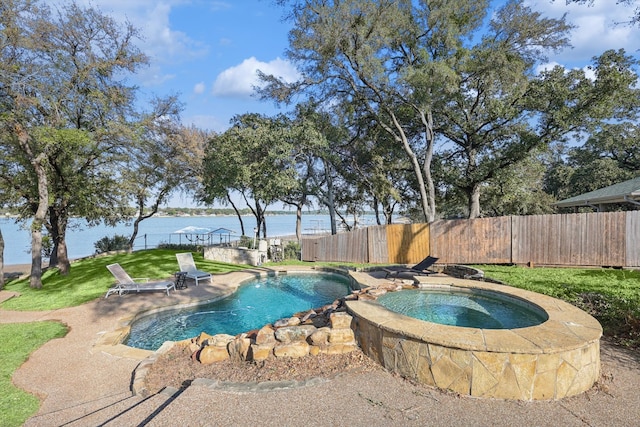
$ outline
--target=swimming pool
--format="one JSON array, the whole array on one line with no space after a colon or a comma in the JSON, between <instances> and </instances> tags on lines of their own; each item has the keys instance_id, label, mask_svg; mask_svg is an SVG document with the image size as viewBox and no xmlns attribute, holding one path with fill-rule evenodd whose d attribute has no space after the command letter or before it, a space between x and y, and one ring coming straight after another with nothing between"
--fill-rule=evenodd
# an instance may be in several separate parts
<instances>
[{"instance_id":1,"label":"swimming pool","mask_svg":"<svg viewBox=\"0 0 640 427\"><path fill-rule=\"evenodd\" d=\"M213 335L222 333L232 335L252 330L302 311L320 307L348 294L350 290L350 280L342 275L330 273L298 273L285 274L252 280L241 285L235 293L223 299L194 307L171 309L138 318L131 326L129 337L124 344L134 347L150 350L158 349L165 341L178 341L194 337L203 332Z\"/></svg>"},{"instance_id":2,"label":"swimming pool","mask_svg":"<svg viewBox=\"0 0 640 427\"><path fill-rule=\"evenodd\" d=\"M498 293L459 288L455 290L406 290L399 292L388 293L378 298L378 303L389 310L418 319L445 325L489 329L512 329L528 327L541 324L548 319L546 313L532 304Z\"/></svg>"}]
</instances>

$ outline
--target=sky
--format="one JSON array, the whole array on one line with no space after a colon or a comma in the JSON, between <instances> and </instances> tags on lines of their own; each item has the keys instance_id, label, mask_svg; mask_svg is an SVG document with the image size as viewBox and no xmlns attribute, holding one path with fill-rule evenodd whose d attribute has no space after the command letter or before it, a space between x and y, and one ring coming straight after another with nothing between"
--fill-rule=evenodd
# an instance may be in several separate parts
<instances>
[{"instance_id":1,"label":"sky","mask_svg":"<svg viewBox=\"0 0 640 427\"><path fill-rule=\"evenodd\" d=\"M279 76L291 81L298 76L294 66L285 59L284 53L288 46L288 31L291 25L282 21L283 10L273 4L273 0L161 0L78 0L96 7L120 21L128 20L142 32L143 40L139 46L150 57L150 65L131 80L139 86L143 96L178 94L185 107L182 116L184 123L219 132L228 128L230 120L234 115L250 112L273 114L278 111L272 102L261 101L252 95L254 86L258 84L256 69ZM640 48L640 28L615 24L628 19L637 5L617 5L615 0L595 0L592 6L572 4L567 6L565 0L530 0L531 7L549 17L559 17L567 13L568 21L577 26L570 37L574 48L551 57L550 62L571 68L587 66L593 56L598 55L607 49L624 47L628 52L637 55Z\"/></svg>"},{"instance_id":2,"label":"sky","mask_svg":"<svg viewBox=\"0 0 640 427\"><path fill-rule=\"evenodd\" d=\"M253 87L259 84L256 70L282 77L290 82L299 77L294 66L286 60L284 53L288 46L288 32L291 25L282 20L283 10L273 4L273 0L77 0L79 4L91 5L122 22L127 20L140 30L143 38L138 46L149 56L150 64L130 80L141 88L141 98L177 94L184 105L182 123L218 132L226 131L233 116L250 112L272 115L279 111L272 102L259 100L253 94ZM529 0L528 5L545 16L555 18L567 14L568 21L576 26L571 35L573 48L549 57L549 64L559 64L568 68L583 68L591 62L591 58L609 49L625 48L628 53L640 57L640 28L615 23L626 21L640 3L636 0L634 5L616 4L616 0L595 0L592 6L573 4L567 5L565 0ZM60 0L44 0L52 4Z\"/></svg>"}]
</instances>

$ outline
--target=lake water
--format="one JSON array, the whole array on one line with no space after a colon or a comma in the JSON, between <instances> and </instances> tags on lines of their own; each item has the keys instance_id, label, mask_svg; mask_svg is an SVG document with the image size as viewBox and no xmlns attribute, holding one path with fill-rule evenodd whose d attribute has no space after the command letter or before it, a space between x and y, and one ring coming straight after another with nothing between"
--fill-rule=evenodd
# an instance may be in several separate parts
<instances>
[{"instance_id":1,"label":"lake water","mask_svg":"<svg viewBox=\"0 0 640 427\"><path fill-rule=\"evenodd\" d=\"M155 247L161 243L188 243L184 237L174 233L188 227L203 228L211 231L221 228L232 230L231 240L237 240L241 234L241 228L237 216L192 216L190 217L152 217L141 222L139 228L138 236L134 246L136 250ZM122 235L129 236L132 232L133 228L131 224L120 224L115 227L107 227L103 225L92 227L87 226L83 220L72 220L67 235L68 256L73 259L91 255L95 252L94 243L106 236ZM5 242L4 261L6 265L31 263L30 248L30 231L17 224L13 218L0 218L0 228ZM296 215L269 215L266 219L267 233L269 237L287 236L295 235ZM330 229L329 215L302 215L303 234L316 234ZM256 224L254 216L243 216L245 234L252 236ZM364 224L370 225L375 223L372 216L365 216L362 220Z\"/></svg>"}]
</instances>

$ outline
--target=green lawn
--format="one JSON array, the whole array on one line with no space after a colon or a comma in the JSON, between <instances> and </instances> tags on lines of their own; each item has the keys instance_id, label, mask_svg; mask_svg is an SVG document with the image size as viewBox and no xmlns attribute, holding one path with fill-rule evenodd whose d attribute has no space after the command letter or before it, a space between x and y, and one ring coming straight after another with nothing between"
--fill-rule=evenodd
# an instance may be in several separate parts
<instances>
[{"instance_id":1,"label":"green lawn","mask_svg":"<svg viewBox=\"0 0 640 427\"><path fill-rule=\"evenodd\" d=\"M47 310L79 305L104 295L110 286L114 284L114 278L106 268L108 264L119 263L131 277L144 277L156 279L172 278L178 267L175 254L182 251L175 250L156 249L85 259L72 263L70 274L66 276L59 275L57 270L53 269L45 272L42 279L43 285L42 289L30 289L28 279L9 282L5 289L19 292L21 296L17 298L13 298L3 303L0 307L7 310ZM194 260L200 270L208 271L214 274L240 270L246 267L230 264L204 260L202 256L194 252Z\"/></svg>"},{"instance_id":2,"label":"green lawn","mask_svg":"<svg viewBox=\"0 0 640 427\"><path fill-rule=\"evenodd\" d=\"M573 304L588 312L598 319L603 326L605 335L612 337L619 343L640 348L640 271L597 268L531 268L512 266L478 265L477 267L484 271L486 277L496 279L512 286L537 292L561 299Z\"/></svg>"},{"instance_id":3,"label":"green lawn","mask_svg":"<svg viewBox=\"0 0 640 427\"><path fill-rule=\"evenodd\" d=\"M0 378L0 422L1 426L20 426L39 409L40 402L37 397L13 386L11 379L13 372L24 363L31 353L51 339L64 336L67 332L66 327L56 322L38 322L34 323L12 324L0 325Z\"/></svg>"}]
</instances>

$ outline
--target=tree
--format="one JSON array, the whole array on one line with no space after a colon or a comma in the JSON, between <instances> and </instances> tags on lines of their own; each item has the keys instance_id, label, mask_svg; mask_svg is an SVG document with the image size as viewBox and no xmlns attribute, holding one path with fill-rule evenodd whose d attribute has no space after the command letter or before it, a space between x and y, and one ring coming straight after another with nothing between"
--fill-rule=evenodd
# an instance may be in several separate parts
<instances>
[{"instance_id":1,"label":"tree","mask_svg":"<svg viewBox=\"0 0 640 427\"><path fill-rule=\"evenodd\" d=\"M550 105L539 102L540 91L535 88L548 82L533 76L533 67L543 58L546 51L560 49L567 45L567 32L570 27L562 20L545 19L517 1L511 1L501 8L490 22L489 29L480 42L467 51L461 53L452 67L456 75L455 89L451 85L445 109L439 111L436 130L454 145L442 152L447 179L467 198L467 214L470 219L481 215L480 198L482 185L497 177L501 170L510 168L525 160L532 151L562 136L569 129L570 123L549 122L546 108ZM558 99L560 106L566 100Z\"/></svg>"},{"instance_id":2,"label":"tree","mask_svg":"<svg viewBox=\"0 0 640 427\"><path fill-rule=\"evenodd\" d=\"M161 99L156 99L152 102L153 110L141 119L138 127L140 134L127 149L128 156L122 165L121 174L125 192L131 197L136 210L132 233L128 243L129 249L133 250L140 223L156 214L162 204L166 202L173 193L180 188L195 188L204 151L204 147L209 135L194 128L186 128L180 124L179 114L181 107L175 96Z\"/></svg>"},{"instance_id":3,"label":"tree","mask_svg":"<svg viewBox=\"0 0 640 427\"><path fill-rule=\"evenodd\" d=\"M234 117L232 127L222 134L210 140L205 152L202 200L207 203L227 197L232 190L239 193L256 219L257 228L262 232L263 237L267 236L265 214L267 206L289 194L296 185L295 168L290 156L297 142L289 119L281 115L274 118L267 117L257 114L246 114Z\"/></svg>"},{"instance_id":4,"label":"tree","mask_svg":"<svg viewBox=\"0 0 640 427\"><path fill-rule=\"evenodd\" d=\"M610 123L603 126L601 130L591 135L587 140L584 145L565 150L562 157L551 165L545 181L545 189L559 199L563 199L619 183L637 176L640 166L640 136L638 126L634 123Z\"/></svg>"},{"instance_id":5,"label":"tree","mask_svg":"<svg viewBox=\"0 0 640 427\"><path fill-rule=\"evenodd\" d=\"M88 202L73 204L75 210L70 209L69 199L78 188L67 187L68 182L82 182L85 188L92 186L77 177L61 176L60 172L77 173L81 171L85 178L99 177L105 154L112 151L106 147L119 140L117 133L126 123L133 101L134 88L126 85L122 77L123 73L133 71L147 60L133 44L138 32L128 24L121 28L111 19L92 8L82 8L74 3L63 6L53 12L36 1L22 0L8 0L0 9L0 22L2 57L0 80L3 128L8 136L1 141L5 149L16 162L12 169L32 177L37 186L29 185L30 180L17 178L14 183L26 184L17 190L23 199L23 214L25 219L32 217L32 265L30 285L37 288L41 287L42 262L41 257L42 229L47 223L47 216L54 212L54 221L49 217L49 229L53 230L58 264L62 273L67 272L69 266L64 242L67 220L71 214L94 219L102 215L95 209L102 206ZM95 151L90 151L88 159L78 159L78 163L85 161L85 167L56 169L51 153L55 151L63 157L72 154L72 144L63 143L61 137L92 142L102 155L94 158ZM80 131L73 135L63 133L67 128Z\"/></svg>"},{"instance_id":6,"label":"tree","mask_svg":"<svg viewBox=\"0 0 640 427\"><path fill-rule=\"evenodd\" d=\"M327 115L317 112L314 102L297 105L295 116L291 122L292 139L295 143L290 154L291 168L295 177L295 184L284 194L280 195L280 200L287 204L296 208L296 237L299 242L302 237L302 218L303 208L312 205L311 197L315 194L314 182L317 182L317 165L321 163L323 154L328 150L328 140L321 130Z\"/></svg>"},{"instance_id":7,"label":"tree","mask_svg":"<svg viewBox=\"0 0 640 427\"><path fill-rule=\"evenodd\" d=\"M290 48L287 55L303 74L302 82L288 86L273 76L262 76L270 84L262 91L265 96L285 101L293 94L306 91L326 102L357 109L373 118L403 150L414 172L424 219L429 222L435 219L435 191L430 172L434 139L432 114L438 94L446 82L449 71L447 59L462 47L463 39L481 26L487 2L459 2L455 4L426 2L398 1L367 1L361 0L339 1L290 1L282 0L281 4L290 4L292 8L291 17L295 25L290 34Z\"/></svg>"},{"instance_id":8,"label":"tree","mask_svg":"<svg viewBox=\"0 0 640 427\"><path fill-rule=\"evenodd\" d=\"M638 62L622 50L615 51L610 50L595 59L593 69L596 75L596 80L586 80L583 98L592 100L592 113L582 120L586 128L587 138L584 144L572 147L560 146L549 166L549 172L545 180L545 189L559 199L563 199L614 184L635 177L640 169L640 130L638 123L640 119L640 89L638 89L638 77L633 68Z\"/></svg>"}]
</instances>

